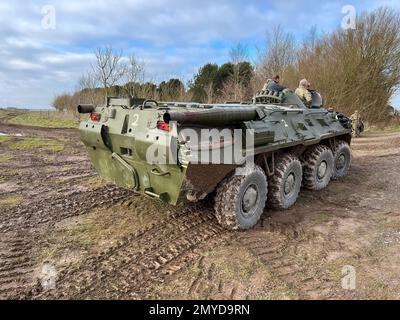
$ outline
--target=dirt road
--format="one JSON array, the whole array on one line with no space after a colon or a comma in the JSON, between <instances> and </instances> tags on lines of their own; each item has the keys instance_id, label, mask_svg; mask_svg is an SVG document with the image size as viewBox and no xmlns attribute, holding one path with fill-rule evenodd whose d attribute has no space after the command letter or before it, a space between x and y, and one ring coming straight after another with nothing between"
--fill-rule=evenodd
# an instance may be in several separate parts
<instances>
[{"instance_id":1,"label":"dirt road","mask_svg":"<svg viewBox=\"0 0 400 320\"><path fill-rule=\"evenodd\" d=\"M400 298L400 156L400 134L371 135L355 140L353 145L354 157L350 175L343 180L332 182L327 189L320 192L303 191L297 204L288 211L266 211L255 229L245 232L227 232L219 226L213 216L211 203L172 207L104 183L97 177L75 130L38 128L6 125L1 123L0 132L10 134L9 138L0 140L0 298L35 299L64 298L127 298L139 299L154 298L255 299L378 298ZM341 284L346 270L355 273L355 290Z\"/></svg>"}]
</instances>

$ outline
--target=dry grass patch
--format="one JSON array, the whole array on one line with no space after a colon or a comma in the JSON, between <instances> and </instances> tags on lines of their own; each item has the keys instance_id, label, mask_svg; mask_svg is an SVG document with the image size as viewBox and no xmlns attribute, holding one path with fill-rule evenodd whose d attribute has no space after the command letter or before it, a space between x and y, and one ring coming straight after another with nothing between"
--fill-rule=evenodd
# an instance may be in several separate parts
<instances>
[{"instance_id":1,"label":"dry grass patch","mask_svg":"<svg viewBox=\"0 0 400 320\"><path fill-rule=\"evenodd\" d=\"M36 138L26 138L28 139L23 139L16 142L10 145L9 148L13 150L30 150L35 149L54 152L58 152L63 151L65 147L63 143L57 140L50 139Z\"/></svg>"}]
</instances>

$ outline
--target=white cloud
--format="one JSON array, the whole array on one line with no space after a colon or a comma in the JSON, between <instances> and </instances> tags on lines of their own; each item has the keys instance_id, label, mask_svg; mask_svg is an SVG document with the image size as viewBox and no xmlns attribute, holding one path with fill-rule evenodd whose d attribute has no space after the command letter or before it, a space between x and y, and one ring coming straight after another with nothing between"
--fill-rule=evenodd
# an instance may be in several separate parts
<instances>
[{"instance_id":1,"label":"white cloud","mask_svg":"<svg viewBox=\"0 0 400 320\"><path fill-rule=\"evenodd\" d=\"M18 70L34 71L43 69L43 66L25 60L19 59L12 59L8 61L8 63L11 69Z\"/></svg>"},{"instance_id":2,"label":"white cloud","mask_svg":"<svg viewBox=\"0 0 400 320\"><path fill-rule=\"evenodd\" d=\"M218 1L208 0L201 1L193 0L133 0L111 1L89 0L52 0L37 2L3 0L0 4L0 55L0 105L17 105L23 107L49 107L52 99L57 93L74 89L78 79L84 70L88 68L93 60L92 49L102 45L111 44L116 48L123 49L126 54L133 52L139 57L145 60L149 78L158 81L174 76L188 80L198 67L207 62L223 63L227 59L230 46L240 41L245 42L251 46L263 42L266 29L278 24L301 37L315 24L320 31L328 31L340 25L341 17L340 8L348 1L332 1L328 2L310 1L268 1L222 0ZM56 30L43 30L41 22L43 18L41 11L43 5L53 5L56 11ZM356 1L356 8L370 8L377 5L375 1ZM397 6L396 1L386 0Z\"/></svg>"}]
</instances>

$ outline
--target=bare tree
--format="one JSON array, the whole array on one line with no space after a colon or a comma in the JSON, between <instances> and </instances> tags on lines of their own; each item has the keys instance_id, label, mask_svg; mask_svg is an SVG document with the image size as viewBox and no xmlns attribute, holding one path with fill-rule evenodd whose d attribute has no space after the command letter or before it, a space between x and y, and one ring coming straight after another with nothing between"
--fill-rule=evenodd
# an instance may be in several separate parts
<instances>
[{"instance_id":1,"label":"bare tree","mask_svg":"<svg viewBox=\"0 0 400 320\"><path fill-rule=\"evenodd\" d=\"M100 47L95 50L94 53L96 57L96 63L92 67L93 72L104 88L106 97L108 97L110 88L118 83L123 77L126 73L126 66L121 62L122 52L115 52L111 46L107 46L105 47Z\"/></svg>"},{"instance_id":2,"label":"bare tree","mask_svg":"<svg viewBox=\"0 0 400 320\"><path fill-rule=\"evenodd\" d=\"M249 59L248 48L244 44L239 43L230 50L230 59L233 64L233 72L232 79L228 79L228 84L224 87L225 91L232 90L233 98L235 101L244 99L243 98L244 84L240 81L242 77L240 73L241 71L241 63L246 61Z\"/></svg>"},{"instance_id":3,"label":"bare tree","mask_svg":"<svg viewBox=\"0 0 400 320\"><path fill-rule=\"evenodd\" d=\"M80 77L78 84L78 89L80 93L80 103L85 103L89 102L92 104L96 104L100 103L99 99L99 95L102 95L101 89L99 89L99 84L100 86L99 80L96 76L93 71L89 70Z\"/></svg>"},{"instance_id":4,"label":"bare tree","mask_svg":"<svg viewBox=\"0 0 400 320\"><path fill-rule=\"evenodd\" d=\"M145 65L144 61L137 59L135 55L131 54L129 57L129 61L126 67L125 74L125 81L126 79L125 89L128 95L133 98L138 96L140 89L140 85L144 84L145 78Z\"/></svg>"},{"instance_id":5,"label":"bare tree","mask_svg":"<svg viewBox=\"0 0 400 320\"><path fill-rule=\"evenodd\" d=\"M98 87L99 85L99 81L95 74L90 70L83 74L79 80L78 85L78 86L80 90L87 89L94 89Z\"/></svg>"},{"instance_id":6,"label":"bare tree","mask_svg":"<svg viewBox=\"0 0 400 320\"><path fill-rule=\"evenodd\" d=\"M259 51L259 71L263 73L264 78L271 77L276 74L280 74L284 79L285 72L288 71L288 68L293 65L296 57L296 52L295 48L294 39L292 35L285 32L280 25L279 25L272 30L273 31L267 33L265 49Z\"/></svg>"},{"instance_id":7,"label":"bare tree","mask_svg":"<svg viewBox=\"0 0 400 320\"><path fill-rule=\"evenodd\" d=\"M248 48L247 46L241 43L238 43L236 46L232 47L229 54L230 54L230 58L231 62L235 64L239 64L241 62L248 61L249 57Z\"/></svg>"}]
</instances>

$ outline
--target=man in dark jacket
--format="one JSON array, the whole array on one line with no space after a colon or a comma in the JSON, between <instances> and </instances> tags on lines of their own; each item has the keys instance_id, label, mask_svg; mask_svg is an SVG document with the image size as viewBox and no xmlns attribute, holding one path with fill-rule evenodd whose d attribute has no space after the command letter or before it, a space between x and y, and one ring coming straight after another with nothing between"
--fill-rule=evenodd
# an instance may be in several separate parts
<instances>
[{"instance_id":1,"label":"man in dark jacket","mask_svg":"<svg viewBox=\"0 0 400 320\"><path fill-rule=\"evenodd\" d=\"M268 79L266 83L263 88L263 90L270 90L277 91L281 91L287 88L287 86L283 85L280 84L280 77L279 75L275 75L272 79Z\"/></svg>"}]
</instances>

